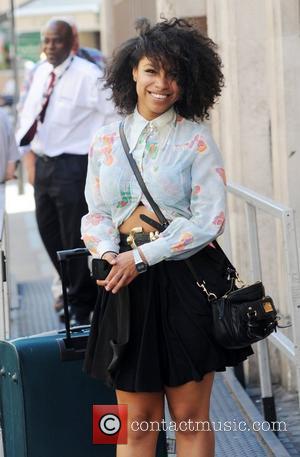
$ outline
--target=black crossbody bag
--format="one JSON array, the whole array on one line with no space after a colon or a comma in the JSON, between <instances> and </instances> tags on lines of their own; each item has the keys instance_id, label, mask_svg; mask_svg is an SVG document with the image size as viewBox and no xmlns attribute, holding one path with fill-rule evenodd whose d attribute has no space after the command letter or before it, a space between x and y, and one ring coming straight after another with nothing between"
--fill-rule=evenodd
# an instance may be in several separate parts
<instances>
[{"instance_id":1,"label":"black crossbody bag","mask_svg":"<svg viewBox=\"0 0 300 457\"><path fill-rule=\"evenodd\" d=\"M261 280L253 284L237 288L236 283L239 279L237 272L215 239L213 242L214 246L226 259L226 274L229 274L232 281L231 289L224 295L218 298L214 292L208 290L205 282L197 273L190 258L185 261L197 285L206 296L208 301L211 305L213 318L213 330L214 336L218 343L226 348L235 349L246 347L265 338L278 328L277 313L272 298L265 295L264 287ZM160 224L145 215L140 215L141 219L161 231L165 230L169 223L152 197L148 190L136 163L132 155L124 132L124 122L120 123L119 131L122 144L130 165L142 191L160 222Z\"/></svg>"}]
</instances>

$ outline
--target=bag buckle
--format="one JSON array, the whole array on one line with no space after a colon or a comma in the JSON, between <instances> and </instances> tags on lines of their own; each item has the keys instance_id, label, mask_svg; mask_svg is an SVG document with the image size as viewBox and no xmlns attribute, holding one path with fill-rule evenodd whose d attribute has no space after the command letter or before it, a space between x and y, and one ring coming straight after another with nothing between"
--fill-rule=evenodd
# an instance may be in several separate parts
<instances>
[{"instance_id":1,"label":"bag buckle","mask_svg":"<svg viewBox=\"0 0 300 457\"><path fill-rule=\"evenodd\" d=\"M246 284L240 277L238 273L239 272L235 272L235 277L238 283L241 284L241 287L245 287L246 285Z\"/></svg>"},{"instance_id":2,"label":"bag buckle","mask_svg":"<svg viewBox=\"0 0 300 457\"><path fill-rule=\"evenodd\" d=\"M247 315L249 319L257 317L257 312L256 310L252 310L254 309L250 306L249 305Z\"/></svg>"},{"instance_id":3,"label":"bag buckle","mask_svg":"<svg viewBox=\"0 0 300 457\"><path fill-rule=\"evenodd\" d=\"M143 228L139 226L140 227L134 227L131 229L129 234L126 240L129 246L133 249L137 248L137 246L135 242L135 236L137 233L141 233L143 232Z\"/></svg>"},{"instance_id":4,"label":"bag buckle","mask_svg":"<svg viewBox=\"0 0 300 457\"><path fill-rule=\"evenodd\" d=\"M199 282L196 283L198 287L202 289L207 296L208 300L208 301L212 301L217 299L217 296L213 293L208 291L206 287L205 286L205 282L203 281L200 285Z\"/></svg>"}]
</instances>

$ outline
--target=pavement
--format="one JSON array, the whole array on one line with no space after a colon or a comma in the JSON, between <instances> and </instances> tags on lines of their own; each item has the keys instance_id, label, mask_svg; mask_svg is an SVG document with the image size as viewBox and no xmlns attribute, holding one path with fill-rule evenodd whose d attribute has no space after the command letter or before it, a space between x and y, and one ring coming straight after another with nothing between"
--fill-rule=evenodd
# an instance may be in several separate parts
<instances>
[{"instance_id":1,"label":"pavement","mask_svg":"<svg viewBox=\"0 0 300 457\"><path fill-rule=\"evenodd\" d=\"M8 236L8 263L10 282L11 324L11 337L23 336L55 329L61 327L52 306L53 298L51 286L55 275L55 271L42 244L36 225L34 210L33 191L31 185L25 184L25 194L19 196L16 183L8 183L6 193L6 199L7 217L6 224ZM269 456L284 457L300 455L296 447L292 447L290 438L283 431L283 440L279 441L272 431L253 431L253 423L257 421L263 424L263 419L255 405L233 375L232 370L228 370L225 374L217 374L214 386L211 409L211 418L218 428L227 421L231 421L231 430L216 430L216 457L233 457L243 455L251 457ZM174 435L168 431L169 456L176 455ZM233 430L232 426L243 421L246 425L245 431ZM287 451L288 446L292 452ZM285 447L281 444L285 441Z\"/></svg>"},{"instance_id":2,"label":"pavement","mask_svg":"<svg viewBox=\"0 0 300 457\"><path fill-rule=\"evenodd\" d=\"M286 423L286 431L279 431L278 436L280 441L288 451L291 457L300 457L300 411L297 392L287 392L283 387L278 384L273 384L273 394L275 399L275 403L277 418L277 420ZM256 387L247 388L247 392L253 402L258 410L258 411L262 412L262 403L260 397L260 389Z\"/></svg>"}]
</instances>

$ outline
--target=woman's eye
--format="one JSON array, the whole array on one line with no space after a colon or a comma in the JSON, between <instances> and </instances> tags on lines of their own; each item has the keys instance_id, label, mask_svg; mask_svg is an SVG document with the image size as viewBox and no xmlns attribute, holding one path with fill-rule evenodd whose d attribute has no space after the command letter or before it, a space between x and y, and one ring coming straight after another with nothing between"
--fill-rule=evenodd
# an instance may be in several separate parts
<instances>
[{"instance_id":1,"label":"woman's eye","mask_svg":"<svg viewBox=\"0 0 300 457\"><path fill-rule=\"evenodd\" d=\"M145 71L148 73L154 74L155 72L155 70L153 69L146 69Z\"/></svg>"}]
</instances>

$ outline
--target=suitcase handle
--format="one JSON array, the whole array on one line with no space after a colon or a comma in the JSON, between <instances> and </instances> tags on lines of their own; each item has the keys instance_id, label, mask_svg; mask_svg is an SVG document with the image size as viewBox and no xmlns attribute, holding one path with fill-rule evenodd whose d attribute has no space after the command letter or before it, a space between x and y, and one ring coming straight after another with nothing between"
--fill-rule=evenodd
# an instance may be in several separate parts
<instances>
[{"instance_id":1,"label":"suitcase handle","mask_svg":"<svg viewBox=\"0 0 300 457\"><path fill-rule=\"evenodd\" d=\"M89 325L80 325L74 326L70 328L71 333L79 333L83 331L84 330L90 329L90 325L91 327L90 323ZM59 334L61 334L65 332L65 329L61 329L56 332Z\"/></svg>"},{"instance_id":2,"label":"suitcase handle","mask_svg":"<svg viewBox=\"0 0 300 457\"><path fill-rule=\"evenodd\" d=\"M61 262L65 260L70 259L74 257L87 256L91 254L87 248L76 248L74 249L58 251L57 252L57 256L59 261Z\"/></svg>"},{"instance_id":3,"label":"suitcase handle","mask_svg":"<svg viewBox=\"0 0 300 457\"><path fill-rule=\"evenodd\" d=\"M64 309L65 319L66 339L66 343L68 346L71 345L71 339L70 318L68 304L68 299L66 286L65 275L65 264L74 258L91 255L87 248L76 248L67 250L57 251L57 255L59 263L60 263L61 275L62 286L63 298Z\"/></svg>"}]
</instances>

